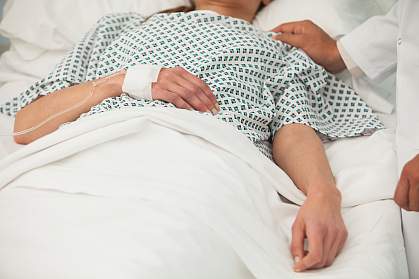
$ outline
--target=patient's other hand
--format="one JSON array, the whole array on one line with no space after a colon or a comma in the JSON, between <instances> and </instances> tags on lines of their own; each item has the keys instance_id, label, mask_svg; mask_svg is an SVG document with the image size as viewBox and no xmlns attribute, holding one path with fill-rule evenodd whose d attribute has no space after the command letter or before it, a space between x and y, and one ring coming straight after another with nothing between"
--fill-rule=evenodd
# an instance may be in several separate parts
<instances>
[{"instance_id":1,"label":"patient's other hand","mask_svg":"<svg viewBox=\"0 0 419 279\"><path fill-rule=\"evenodd\" d=\"M336 41L332 38L323 30L319 26L308 20L303 21L293 22L280 25L272 30L273 32L282 33L274 36L275 41L276 39L301 49L317 63L323 66L328 71L332 73L336 73L340 72L346 68L346 66L338 50Z\"/></svg>"},{"instance_id":2,"label":"patient's other hand","mask_svg":"<svg viewBox=\"0 0 419 279\"><path fill-rule=\"evenodd\" d=\"M394 199L397 204L402 208L409 211L415 211L419 212L419 153L417 156L406 164L402 172L395 194Z\"/></svg>"},{"instance_id":3,"label":"patient's other hand","mask_svg":"<svg viewBox=\"0 0 419 279\"><path fill-rule=\"evenodd\" d=\"M203 112L211 112L214 114L218 113L220 109L217 102L216 98L210 88L200 79L181 67L176 67L172 68L164 68L160 71L157 82L152 84L152 92L153 100L162 100L174 104L177 108L186 109L194 109Z\"/></svg>"},{"instance_id":4,"label":"patient's other hand","mask_svg":"<svg viewBox=\"0 0 419 279\"><path fill-rule=\"evenodd\" d=\"M294 270L300 272L305 270L322 268L330 266L334 261L342 249L347 239L347 231L341 213L341 198L340 193L336 190L338 192L316 192L312 194L308 194L305 202L300 209L292 228L292 235L291 252L295 261ZM306 237L308 241L308 252L304 251L304 240Z\"/></svg>"}]
</instances>

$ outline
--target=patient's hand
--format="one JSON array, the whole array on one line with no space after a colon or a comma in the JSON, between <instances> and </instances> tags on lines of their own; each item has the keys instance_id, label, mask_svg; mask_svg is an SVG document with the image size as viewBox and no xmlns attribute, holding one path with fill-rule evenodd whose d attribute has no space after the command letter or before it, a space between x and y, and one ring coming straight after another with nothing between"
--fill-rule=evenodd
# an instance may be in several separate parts
<instances>
[{"instance_id":1,"label":"patient's hand","mask_svg":"<svg viewBox=\"0 0 419 279\"><path fill-rule=\"evenodd\" d=\"M160 71L157 82L153 83L152 88L152 94L153 100L162 100L174 104L177 108L186 109L194 109L203 112L211 112L215 115L220 110L216 99L211 89L202 80L180 67L176 67L174 68L164 68Z\"/></svg>"},{"instance_id":2,"label":"patient's hand","mask_svg":"<svg viewBox=\"0 0 419 279\"><path fill-rule=\"evenodd\" d=\"M347 231L341 215L341 198L339 193L327 192L327 194L319 192L313 194L309 194L306 201L300 209L292 228L292 235L291 252L295 261L294 270L298 272L304 271L310 269L316 269L326 267L331 265L345 244L347 237ZM308 252L304 251L304 239L308 238Z\"/></svg>"},{"instance_id":3,"label":"patient's hand","mask_svg":"<svg viewBox=\"0 0 419 279\"><path fill-rule=\"evenodd\" d=\"M345 69L346 67L337 47L336 41L317 25L310 21L306 20L307 21L292 22L283 24L273 29L272 32L281 33L273 38L301 49L317 63L323 66L328 71L332 73L338 73Z\"/></svg>"},{"instance_id":4,"label":"patient's hand","mask_svg":"<svg viewBox=\"0 0 419 279\"><path fill-rule=\"evenodd\" d=\"M415 211L419 212L419 153L416 157L406 164L402 172L395 194L394 199L397 204L402 208L409 211Z\"/></svg>"}]
</instances>

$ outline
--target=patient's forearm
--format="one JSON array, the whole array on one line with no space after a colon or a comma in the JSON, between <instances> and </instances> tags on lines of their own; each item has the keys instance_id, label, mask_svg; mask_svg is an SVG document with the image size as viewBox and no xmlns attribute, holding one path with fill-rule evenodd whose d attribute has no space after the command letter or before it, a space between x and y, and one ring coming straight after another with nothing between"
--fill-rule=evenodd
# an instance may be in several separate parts
<instances>
[{"instance_id":1,"label":"patient's forearm","mask_svg":"<svg viewBox=\"0 0 419 279\"><path fill-rule=\"evenodd\" d=\"M18 112L16 116L14 128L15 133L34 127L50 117L64 111L69 108L75 106L88 97L92 93L93 82L88 82L81 84L63 89L39 98ZM88 112L91 108L107 98L120 95L122 91L122 86L125 74L121 74L110 78L104 83L99 85L95 88L94 93L85 103L70 111L53 119L41 127L29 133L15 136L15 141L20 144L28 144L39 138L51 133L57 129L63 123L74 121L83 113Z\"/></svg>"},{"instance_id":2,"label":"patient's forearm","mask_svg":"<svg viewBox=\"0 0 419 279\"><path fill-rule=\"evenodd\" d=\"M335 183L334 177L331 170L321 141L312 128L299 124L293 124L291 125L286 125L277 132L274 138L273 151L274 162L286 172L301 191L308 195L312 193L331 193L333 194L338 192Z\"/></svg>"}]
</instances>

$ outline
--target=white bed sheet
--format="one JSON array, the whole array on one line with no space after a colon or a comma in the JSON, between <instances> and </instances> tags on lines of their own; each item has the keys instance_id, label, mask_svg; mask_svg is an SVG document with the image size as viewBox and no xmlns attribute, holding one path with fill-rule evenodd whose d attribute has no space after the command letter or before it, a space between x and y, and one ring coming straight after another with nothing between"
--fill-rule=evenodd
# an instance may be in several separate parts
<instances>
[{"instance_id":1,"label":"white bed sheet","mask_svg":"<svg viewBox=\"0 0 419 279\"><path fill-rule=\"evenodd\" d=\"M6 188L0 192L0 240L8 240L0 253L0 278L9 279L32 278L47 279L44 272L47 268L52 278L59 278L66 271L66 278L92 278L91 274L101 275L105 278L131 278L127 274L135 274L135 265L130 264L130 257L141 247L136 247L132 234L139 229L140 224L133 222L135 214L127 218L127 212L133 213L138 209L135 204L113 200L105 200L85 195L71 195L64 193L30 188L20 187ZM345 209L345 220L349 228L350 236L346 250L335 264L333 269L328 269L295 276L295 278L354 278L354 274L362 274L365 278L378 279L390 275L377 273L383 265L382 271L390 269L397 278L407 278L406 265L400 221L400 211L391 200L384 200ZM213 243L212 252L201 247L192 253L199 259L198 254L207 253L209 275L215 269L225 271L217 278L254 278L234 253L214 239L198 239L202 233L196 232L192 237L197 237L196 241ZM364 148L356 149L369 138L329 143L326 148L334 170L338 170L344 160L341 153L348 149L358 153L350 156L359 156L361 161L369 158ZM33 81L34 77L22 72L13 73L9 65L6 71L0 71L0 80L7 81L0 89L0 100L13 92L20 91ZM278 217L277 225L289 238L290 227L297 210L295 205L281 204L273 214ZM0 137L0 159L20 148L11 137ZM394 116L381 115L388 128L382 135L388 142L394 135ZM13 124L11 119L0 114L0 134L9 133ZM51 64L57 60L47 57L40 65L46 61ZM220 254L226 255L221 262L216 260ZM119 239L121 245L113 244L112 239ZM39 71L35 78L44 74ZM378 254L379 260L373 257ZM128 268L127 273L122 272Z\"/></svg>"},{"instance_id":2,"label":"white bed sheet","mask_svg":"<svg viewBox=\"0 0 419 279\"><path fill-rule=\"evenodd\" d=\"M143 219L141 212L144 208L134 201L130 202L84 195L73 195L57 192L16 187L3 190L0 195L0 240L2 247L0 254L0 276L4 279L46 279L67 278L71 279L110 278L119 278L130 279L151 277L141 277L142 271L135 269L135 263L131 260L138 258L138 254L142 252L141 241L136 236L144 224L151 221ZM329 279L355 279L405 278L403 241L401 237L399 210L392 201L380 201L345 210L344 214L350 235L347 246L332 268L301 274L294 274L294 278ZM195 244L195 249L179 255L185 265L195 264L202 267L202 260L206 263L204 272L182 278L235 279L250 279L254 278L236 254L218 241L216 236L206 238L207 232L176 227L169 231L174 239L180 233L188 234ZM290 221L294 218L297 208L291 205L277 208L280 216L287 217L277 221L283 230L290 230ZM160 249L177 249L172 243ZM386 274L389 267L393 267L393 274ZM156 278L179 278L162 276Z\"/></svg>"}]
</instances>

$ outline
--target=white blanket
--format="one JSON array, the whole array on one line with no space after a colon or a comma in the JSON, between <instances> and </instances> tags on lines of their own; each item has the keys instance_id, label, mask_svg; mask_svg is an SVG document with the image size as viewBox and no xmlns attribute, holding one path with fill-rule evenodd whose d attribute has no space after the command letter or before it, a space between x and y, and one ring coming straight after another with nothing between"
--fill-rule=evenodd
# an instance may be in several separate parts
<instances>
[{"instance_id":1,"label":"white blanket","mask_svg":"<svg viewBox=\"0 0 419 279\"><path fill-rule=\"evenodd\" d=\"M145 109L117 111L91 117L72 124L0 160L0 245L6 249L0 251L0 277L7 279L34 278L251 278L293 278L297 276L291 271L292 261L288 250L290 225L298 207L279 202L276 191L297 204L304 202L304 196L278 167L266 158L242 135L232 127L209 116L173 109ZM386 129L369 138L359 140L358 145L343 141L327 150L342 193L349 230L356 238L349 241L346 250L333 267L321 272L310 272L310 278L354 278L350 272L356 271L359 278L406 278L406 266L397 208L389 202L373 202L391 198L395 181L394 158L392 134ZM29 245L24 240L32 236L25 229L33 228L35 244ZM370 152L373 158L355 156L364 151ZM38 246L42 253L39 259L32 258ZM53 204L40 202L50 200L55 194L56 198ZM81 249L77 240L84 242L87 249ZM389 223L396 229L382 230ZM80 227L78 222L82 222L86 229L74 231ZM30 191L35 200L24 198ZM16 213L19 218L4 220ZM349 207L366 204L354 210ZM376 155L383 159L377 164ZM375 173L366 173L365 168Z\"/></svg>"}]
</instances>

